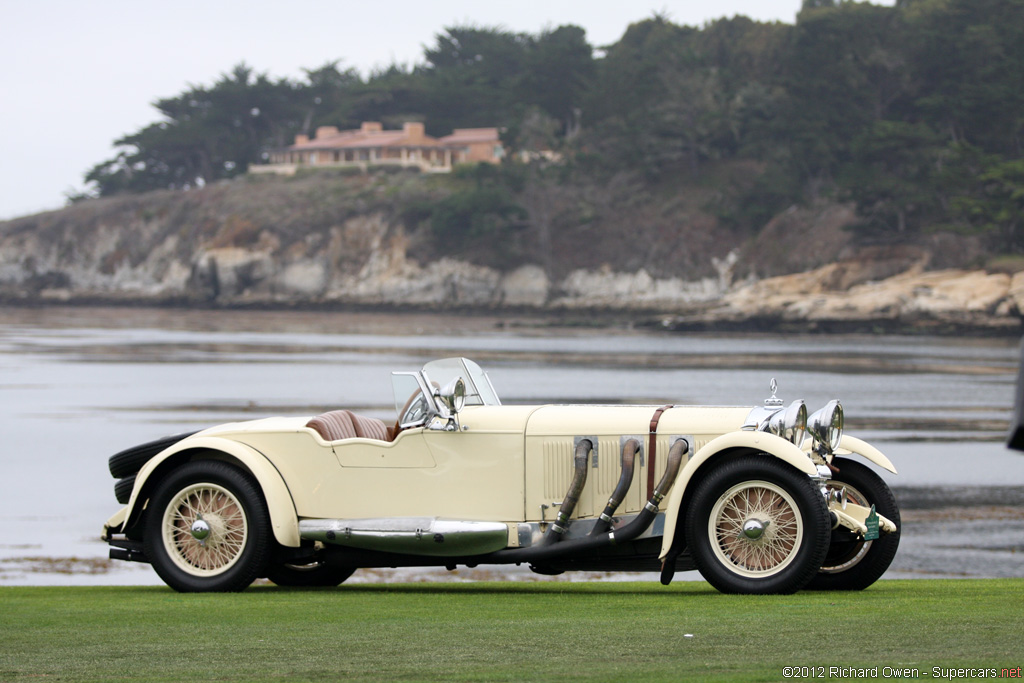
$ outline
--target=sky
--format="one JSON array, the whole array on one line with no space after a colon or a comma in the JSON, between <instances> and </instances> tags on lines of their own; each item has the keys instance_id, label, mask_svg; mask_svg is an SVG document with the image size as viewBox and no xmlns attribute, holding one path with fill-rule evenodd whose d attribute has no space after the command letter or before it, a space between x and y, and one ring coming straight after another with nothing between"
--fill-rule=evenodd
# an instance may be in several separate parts
<instances>
[{"instance_id":1,"label":"sky","mask_svg":"<svg viewBox=\"0 0 1024 683\"><path fill-rule=\"evenodd\" d=\"M301 80L304 68L315 68L334 60L363 73L395 63L411 66L422 62L423 52L447 26L470 25L536 34L568 23L583 27L592 46L616 43L630 24L661 13L677 24L700 26L717 18L744 15L756 20L794 23L802 0L393 0L383 3L342 0L234 0L157 2L153 0L0 0L0 220L62 207L66 194L85 190L83 175L94 165L115 156L114 140L161 119L152 102L177 95L192 85L210 85L243 60L260 73Z\"/></svg>"}]
</instances>

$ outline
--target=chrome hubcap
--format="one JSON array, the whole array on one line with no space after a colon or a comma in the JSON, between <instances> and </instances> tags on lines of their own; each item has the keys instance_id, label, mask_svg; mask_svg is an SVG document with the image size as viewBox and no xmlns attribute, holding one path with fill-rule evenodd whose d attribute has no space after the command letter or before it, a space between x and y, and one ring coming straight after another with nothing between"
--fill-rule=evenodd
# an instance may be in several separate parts
<instances>
[{"instance_id":1,"label":"chrome hubcap","mask_svg":"<svg viewBox=\"0 0 1024 683\"><path fill-rule=\"evenodd\" d=\"M206 540L210 534L210 526L200 515L193 523L190 530L192 537L204 545Z\"/></svg>"},{"instance_id":2,"label":"chrome hubcap","mask_svg":"<svg viewBox=\"0 0 1024 683\"><path fill-rule=\"evenodd\" d=\"M743 524L742 531L743 535L750 539L759 539L763 534L766 528L770 524L770 520L763 522L756 519L750 519Z\"/></svg>"}]
</instances>

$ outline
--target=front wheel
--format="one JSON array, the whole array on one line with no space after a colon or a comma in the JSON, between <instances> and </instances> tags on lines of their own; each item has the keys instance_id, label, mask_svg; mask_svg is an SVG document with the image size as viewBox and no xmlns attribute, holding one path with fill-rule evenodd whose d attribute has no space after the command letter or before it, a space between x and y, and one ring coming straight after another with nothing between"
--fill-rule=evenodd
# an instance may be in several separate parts
<instances>
[{"instance_id":1,"label":"front wheel","mask_svg":"<svg viewBox=\"0 0 1024 683\"><path fill-rule=\"evenodd\" d=\"M871 585L883 575L893 560L899 545L901 521L898 507L892 492L882 479L868 467L858 462L843 458L834 458L833 465L839 470L827 483L828 488L839 491L844 489L848 502L865 507L875 506L876 511L893 522L897 528L895 532L883 534L876 540L865 541L843 526L833 531L829 550L819 572L807 587L820 590L861 590Z\"/></svg>"},{"instance_id":2,"label":"front wheel","mask_svg":"<svg viewBox=\"0 0 1024 683\"><path fill-rule=\"evenodd\" d=\"M706 580L721 592L752 594L791 593L800 589L812 579L823 561L828 548L830 527L828 510L824 497L808 476L769 456L757 455L731 460L715 468L699 484L690 502L686 515L685 534L696 565Z\"/></svg>"},{"instance_id":3,"label":"front wheel","mask_svg":"<svg viewBox=\"0 0 1024 683\"><path fill-rule=\"evenodd\" d=\"M215 461L194 461L174 470L158 487L148 507L144 544L146 554L159 576L170 586L179 592L242 591L265 571L269 556L271 534L269 516L260 489L248 474L230 465Z\"/></svg>"}]
</instances>

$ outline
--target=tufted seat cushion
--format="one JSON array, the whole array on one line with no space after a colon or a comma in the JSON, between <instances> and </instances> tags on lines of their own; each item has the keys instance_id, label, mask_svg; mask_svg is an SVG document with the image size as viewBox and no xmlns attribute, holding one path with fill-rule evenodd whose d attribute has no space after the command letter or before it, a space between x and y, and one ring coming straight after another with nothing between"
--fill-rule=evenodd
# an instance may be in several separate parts
<instances>
[{"instance_id":1,"label":"tufted seat cushion","mask_svg":"<svg viewBox=\"0 0 1024 683\"><path fill-rule=\"evenodd\" d=\"M357 437L389 441L388 431L384 423L378 419L357 415L348 410L335 410L314 417L305 426L318 432L325 441L334 441Z\"/></svg>"}]
</instances>

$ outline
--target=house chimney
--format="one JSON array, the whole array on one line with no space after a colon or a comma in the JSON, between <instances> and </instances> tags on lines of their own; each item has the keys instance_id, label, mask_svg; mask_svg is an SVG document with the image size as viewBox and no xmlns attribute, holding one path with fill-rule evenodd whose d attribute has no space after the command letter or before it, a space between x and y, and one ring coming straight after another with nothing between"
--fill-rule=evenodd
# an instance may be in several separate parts
<instances>
[{"instance_id":1,"label":"house chimney","mask_svg":"<svg viewBox=\"0 0 1024 683\"><path fill-rule=\"evenodd\" d=\"M422 141L425 135L425 128L423 122L405 122L403 126L404 132L410 143L411 142L415 142Z\"/></svg>"},{"instance_id":2,"label":"house chimney","mask_svg":"<svg viewBox=\"0 0 1024 683\"><path fill-rule=\"evenodd\" d=\"M334 126L321 126L316 129L315 137L319 140L324 138L329 137L335 136L339 134L338 128Z\"/></svg>"},{"instance_id":3,"label":"house chimney","mask_svg":"<svg viewBox=\"0 0 1024 683\"><path fill-rule=\"evenodd\" d=\"M304 134L296 134L294 145L299 145L308 144L309 140L309 136Z\"/></svg>"},{"instance_id":4,"label":"house chimney","mask_svg":"<svg viewBox=\"0 0 1024 683\"><path fill-rule=\"evenodd\" d=\"M362 122L361 127L361 132L366 133L377 132L381 132L383 129L381 122Z\"/></svg>"}]
</instances>

